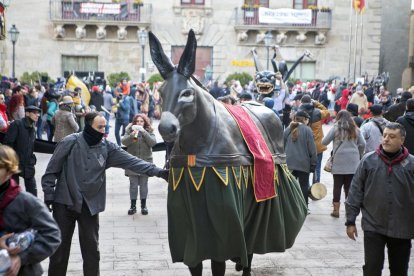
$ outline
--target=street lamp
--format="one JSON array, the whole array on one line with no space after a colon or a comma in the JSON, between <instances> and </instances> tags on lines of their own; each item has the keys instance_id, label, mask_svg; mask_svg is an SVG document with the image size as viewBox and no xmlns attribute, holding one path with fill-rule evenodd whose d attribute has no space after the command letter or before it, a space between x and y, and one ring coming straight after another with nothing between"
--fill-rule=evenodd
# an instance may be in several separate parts
<instances>
[{"instance_id":1,"label":"street lamp","mask_svg":"<svg viewBox=\"0 0 414 276\"><path fill-rule=\"evenodd\" d=\"M11 40L13 46L12 63L12 77L14 80L15 76L15 45L18 39L19 33L18 29L16 27L14 23L8 32L10 36L10 40Z\"/></svg>"},{"instance_id":2,"label":"street lamp","mask_svg":"<svg viewBox=\"0 0 414 276\"><path fill-rule=\"evenodd\" d=\"M271 32L272 31L268 31L265 35L264 40L265 45L267 49L267 70L269 70L269 49L272 43L273 36Z\"/></svg>"},{"instance_id":3,"label":"street lamp","mask_svg":"<svg viewBox=\"0 0 414 276\"><path fill-rule=\"evenodd\" d=\"M144 54L145 46L147 41L148 35L147 31L144 29L142 29L138 31L139 44L140 43L142 51L142 55L141 60L142 60L141 67L141 81L144 82L145 82L145 67Z\"/></svg>"}]
</instances>

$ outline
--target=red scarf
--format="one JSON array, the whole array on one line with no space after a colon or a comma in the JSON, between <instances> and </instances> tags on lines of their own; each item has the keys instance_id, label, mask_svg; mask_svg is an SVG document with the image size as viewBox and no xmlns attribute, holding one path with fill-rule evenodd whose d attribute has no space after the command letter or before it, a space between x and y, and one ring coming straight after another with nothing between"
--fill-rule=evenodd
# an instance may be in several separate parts
<instances>
[{"instance_id":1,"label":"red scarf","mask_svg":"<svg viewBox=\"0 0 414 276\"><path fill-rule=\"evenodd\" d=\"M21 189L19 185L15 183L16 182L12 179L10 179L10 183L9 186L6 191L5 191L0 203L0 229L3 229L4 227L3 217L3 213L6 208L17 196L21 191Z\"/></svg>"},{"instance_id":2,"label":"red scarf","mask_svg":"<svg viewBox=\"0 0 414 276\"><path fill-rule=\"evenodd\" d=\"M388 167L388 175L390 175L392 171L392 166L393 166L400 163L409 156L409 153L407 149L403 146L402 145L402 150L400 154L396 156L392 159L388 159L390 158L384 154L383 149L381 144L376 150L376 153Z\"/></svg>"}]
</instances>

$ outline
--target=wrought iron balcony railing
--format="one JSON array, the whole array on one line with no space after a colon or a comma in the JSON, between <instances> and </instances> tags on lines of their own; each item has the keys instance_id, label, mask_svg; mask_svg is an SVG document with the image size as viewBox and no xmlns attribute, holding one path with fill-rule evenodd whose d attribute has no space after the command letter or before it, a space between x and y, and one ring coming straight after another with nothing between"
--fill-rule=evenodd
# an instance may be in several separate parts
<instances>
[{"instance_id":1,"label":"wrought iron balcony railing","mask_svg":"<svg viewBox=\"0 0 414 276\"><path fill-rule=\"evenodd\" d=\"M312 20L310 24L275 24L259 23L259 9L252 7L247 8L243 8L237 7L239 8L235 8L236 18L236 26L250 26L254 25L259 26L268 26L286 28L293 27L297 29L305 28L304 29L310 28L315 29L330 29L331 25L332 15L330 10L312 10Z\"/></svg>"},{"instance_id":2,"label":"wrought iron balcony railing","mask_svg":"<svg viewBox=\"0 0 414 276\"><path fill-rule=\"evenodd\" d=\"M76 22L84 21L85 22L99 22L103 21L110 22L123 22L138 23L143 22L147 23L151 22L152 6L151 4L144 4L129 0L119 1L115 3L110 3L102 1L101 3L97 1L92 2L79 0L50 0L50 19L53 21Z\"/></svg>"}]
</instances>

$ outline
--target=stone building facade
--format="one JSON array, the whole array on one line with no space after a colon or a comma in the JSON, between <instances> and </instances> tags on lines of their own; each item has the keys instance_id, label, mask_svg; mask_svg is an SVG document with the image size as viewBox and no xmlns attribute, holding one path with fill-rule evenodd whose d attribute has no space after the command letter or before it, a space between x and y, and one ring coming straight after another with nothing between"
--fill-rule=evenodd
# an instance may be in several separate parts
<instances>
[{"instance_id":1,"label":"stone building facade","mask_svg":"<svg viewBox=\"0 0 414 276\"><path fill-rule=\"evenodd\" d=\"M123 71L127 72L135 80L140 80L140 69L143 55L147 78L156 71L149 55L148 42L144 49L144 56L138 40L138 32L143 30L154 32L161 42L167 54L176 62L185 44L188 30L193 27L198 39L197 74L202 78L218 79L222 81L230 74L236 72L246 72L254 74L255 69L252 65L252 48L256 49L262 69L266 68L268 47L264 43L264 37L269 31L272 35L271 45L275 44L279 45L279 57L289 62L295 61L307 48L312 54L296 71L294 77L299 78L325 80L333 76L353 79L354 43L350 43L351 10L349 1L319 0L316 6L320 9L312 11L312 23L303 25L260 24L257 17L258 11L256 3L265 3L270 9L289 8L302 1L294 0L245 1L241 0L218 1L210 0L184 0L118 1L128 6L121 6L121 16L97 15L79 16L79 6L73 5L83 1L59 0L44 1L20 0L11 2L7 10L7 25L15 24L21 32L16 47L16 76L21 76L25 72L41 71L46 72L53 78L63 75L64 71L101 71L107 74ZM379 72L381 29L381 13L382 1L371 1L364 14L364 46L362 51L357 47L357 57L362 56L362 73L356 65L355 75L366 72L371 77ZM11 75L11 43L4 39L0 44L0 65L2 75ZM103 0L98 2L112 2ZM270 56L274 53L270 50Z\"/></svg>"}]
</instances>

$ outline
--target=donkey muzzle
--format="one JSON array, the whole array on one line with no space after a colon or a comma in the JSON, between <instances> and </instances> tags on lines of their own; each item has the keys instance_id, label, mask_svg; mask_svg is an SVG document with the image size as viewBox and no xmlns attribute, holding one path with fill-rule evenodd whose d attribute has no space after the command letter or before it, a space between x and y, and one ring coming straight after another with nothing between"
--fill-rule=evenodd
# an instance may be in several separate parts
<instances>
[{"instance_id":1,"label":"donkey muzzle","mask_svg":"<svg viewBox=\"0 0 414 276\"><path fill-rule=\"evenodd\" d=\"M179 122L176 116L170 112L166 111L163 111L161 117L160 122L158 128L160 133L165 142L170 142L174 141L177 137L180 129Z\"/></svg>"}]
</instances>

